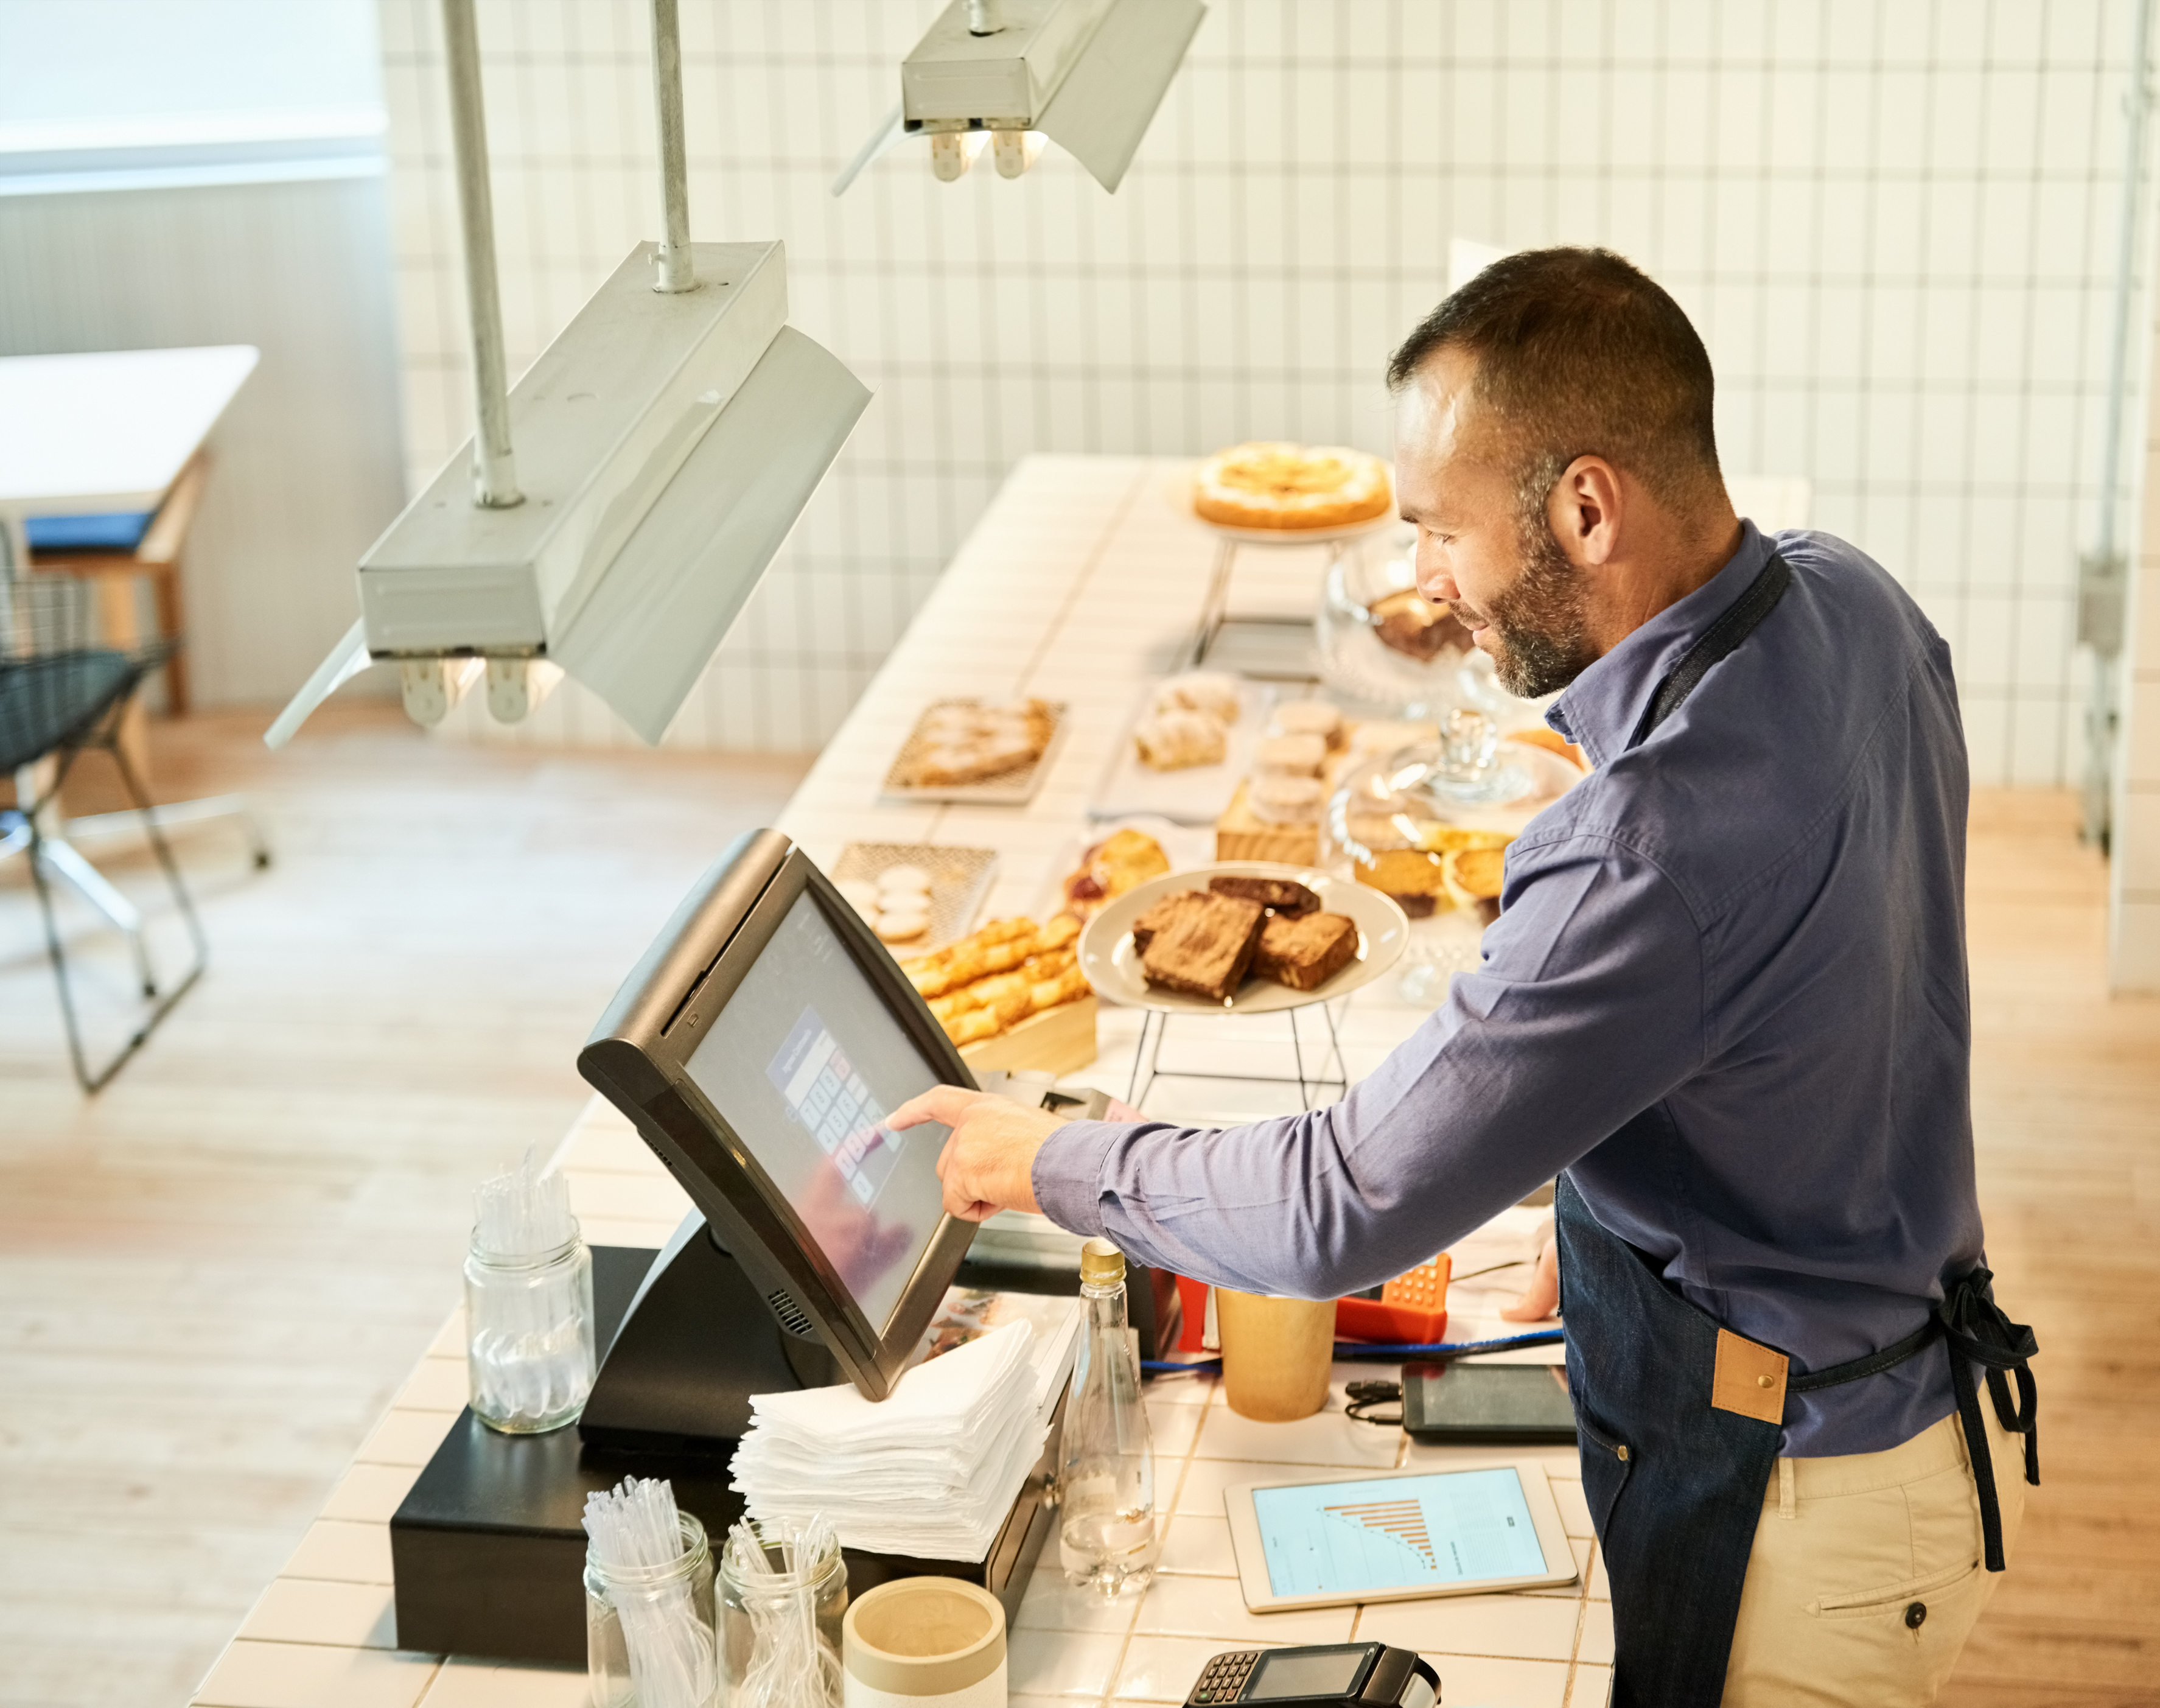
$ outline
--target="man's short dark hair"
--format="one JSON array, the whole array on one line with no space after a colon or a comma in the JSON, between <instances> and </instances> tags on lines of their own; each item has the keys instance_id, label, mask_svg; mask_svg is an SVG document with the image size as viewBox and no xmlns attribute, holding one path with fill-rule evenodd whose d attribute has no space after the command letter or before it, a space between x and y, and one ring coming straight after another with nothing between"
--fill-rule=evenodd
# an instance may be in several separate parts
<instances>
[{"instance_id":1,"label":"man's short dark hair","mask_svg":"<svg viewBox=\"0 0 2160 1708\"><path fill-rule=\"evenodd\" d=\"M1389 388L1399 392L1436 351L1455 348L1475 361L1472 402L1488 413L1498 454L1519 484L1524 501L1538 506L1566 465L1580 455L1599 454L1641 480L1658 502L1684 510L1721 483L1713 423L1714 378L1706 350L1681 309L1661 287L1623 257L1604 249L1559 247L1514 253L1495 262L1444 300L1403 342L1387 369Z\"/></svg>"}]
</instances>

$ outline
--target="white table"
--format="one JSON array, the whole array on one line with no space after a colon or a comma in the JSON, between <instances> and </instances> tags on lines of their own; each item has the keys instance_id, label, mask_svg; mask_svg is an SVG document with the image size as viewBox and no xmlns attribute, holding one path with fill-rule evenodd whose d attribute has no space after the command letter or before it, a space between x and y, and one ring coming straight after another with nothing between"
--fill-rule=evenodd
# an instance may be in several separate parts
<instances>
[{"instance_id":1,"label":"white table","mask_svg":"<svg viewBox=\"0 0 2160 1708\"><path fill-rule=\"evenodd\" d=\"M40 517L153 511L199 451L260 359L252 345L0 357L0 628L10 622L9 580L29 573L26 522ZM44 863L132 940L146 987L153 982L143 942L141 914L69 842L61 824L42 818ZM130 587L104 603L108 643L126 646L138 639ZM138 775L148 776L138 707L122 737ZM221 799L189 804L178 816L204 819L241 813L239 802ZM17 777L17 800L26 803L50 785L34 769ZM0 844L0 854L29 845L20 833Z\"/></svg>"},{"instance_id":2,"label":"white table","mask_svg":"<svg viewBox=\"0 0 2160 1708\"><path fill-rule=\"evenodd\" d=\"M800 789L781 823L823 861L848 840L925 840L995 847L1002 856L989 912L1035 910L1083 831L1084 805L1136 695L1189 638L1207 577L1212 541L1165 500L1166 465L1128 458L1033 458L1015 470L893 655ZM1371 1638L1417 1648L1435 1659L1449 1708L1558 1708L1609 1700L1612 1644L1609 1599L1571 1451L1545 1454L1584 1578L1573 1588L1255 1617L1245 1611L1232 1570L1220 1491L1230 1482L1331 1467L1357 1470L1474 1456L1410 1446L1398 1432L1355 1423L1342 1415L1342 1366L1328 1409L1294 1425L1258 1425L1228 1411L1212 1378L1167 1378L1150 1388L1160 1502L1171 1514L1161 1574L1145 1596L1108 1606L1067 1589L1055 1570L1037 1570L1011 1635L1013 1708L1181 1703L1205 1659L1227 1648ZM572 1708L585 1702L584 1673L398 1652L394 1646L387 1521L465 1400L460 1321L453 1315L302 1542L193 1699L200 1708ZM1025 809L877 806L877 788L894 751L924 700L963 686L972 693L1031 693L1068 702L1075 724L1043 789ZM659 1246L688 1204L624 1119L596 1100L558 1153L586 1238L596 1243ZM1353 999L1342 1025L1353 1074L1365 1072L1422 1016L1394 1000L1387 980ZM1133 1013L1105 1011L1103 1058L1075 1081L1119 1087L1139 1027ZM1226 1060L1270 1047L1238 1039L1231 1020L1216 1022ZM1154 1112L1181 1112L1167 1096Z\"/></svg>"},{"instance_id":3,"label":"white table","mask_svg":"<svg viewBox=\"0 0 2160 1708\"><path fill-rule=\"evenodd\" d=\"M153 510L211 432L260 358L253 345L225 346L0 357L0 513L15 566L28 562L21 525L35 517Z\"/></svg>"}]
</instances>

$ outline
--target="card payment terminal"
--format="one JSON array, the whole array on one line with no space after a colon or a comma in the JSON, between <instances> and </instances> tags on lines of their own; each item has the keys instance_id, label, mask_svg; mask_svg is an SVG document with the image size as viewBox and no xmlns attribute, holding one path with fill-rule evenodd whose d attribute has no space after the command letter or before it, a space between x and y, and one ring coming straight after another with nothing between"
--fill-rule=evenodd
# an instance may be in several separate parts
<instances>
[{"instance_id":1,"label":"card payment terminal","mask_svg":"<svg viewBox=\"0 0 2160 1708\"><path fill-rule=\"evenodd\" d=\"M1441 1700L1440 1680L1434 1669L1414 1652L1375 1642L1305 1646L1223 1653L1210 1659L1186 1700L1187 1708L1224 1708L1232 1704L1298 1705L1298 1708L1431 1708Z\"/></svg>"}]
</instances>

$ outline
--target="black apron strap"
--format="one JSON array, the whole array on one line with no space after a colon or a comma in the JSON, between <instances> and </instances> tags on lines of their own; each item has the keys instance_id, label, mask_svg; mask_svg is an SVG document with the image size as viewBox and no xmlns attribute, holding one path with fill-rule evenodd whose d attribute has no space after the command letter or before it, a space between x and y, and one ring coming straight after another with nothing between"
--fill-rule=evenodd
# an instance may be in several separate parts
<instances>
[{"instance_id":1,"label":"black apron strap","mask_svg":"<svg viewBox=\"0 0 2160 1708\"><path fill-rule=\"evenodd\" d=\"M1659 685L1628 745L1631 748L1640 744L1681 705L1712 667L1735 651L1778 603L1790 580L1790 571L1782 557L1773 548L1766 564L1744 593L1703 634Z\"/></svg>"},{"instance_id":2,"label":"black apron strap","mask_svg":"<svg viewBox=\"0 0 2160 1708\"><path fill-rule=\"evenodd\" d=\"M1999 1423L2007 1432L2024 1435L2025 1480L2034 1486L2039 1482L2037 1448L2037 1388L2027 1361L2038 1353L2037 1340L2029 1326L2012 1322L1990 1297L1991 1273L1978 1266L1971 1273L1950 1286L1934 1317L1949 1346L1954 1389L1979 1497L1987 1570L1998 1573L2005 1570L2000 1508L1987 1439L1972 1373L1973 1364L1981 1365ZM2018 1380L2019 1404L2011 1403L2007 1373L2015 1371Z\"/></svg>"}]
</instances>

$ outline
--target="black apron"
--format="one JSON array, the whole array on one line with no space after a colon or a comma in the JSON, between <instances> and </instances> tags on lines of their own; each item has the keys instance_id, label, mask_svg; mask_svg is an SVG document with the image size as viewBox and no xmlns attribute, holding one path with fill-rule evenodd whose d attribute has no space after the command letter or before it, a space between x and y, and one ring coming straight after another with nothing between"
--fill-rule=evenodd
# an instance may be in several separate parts
<instances>
[{"instance_id":1,"label":"black apron","mask_svg":"<svg viewBox=\"0 0 2160 1708\"><path fill-rule=\"evenodd\" d=\"M1896 1366L1941 1339L1947 1342L1957 1404L1977 1487L1987 1570L2003 1570L2000 1511L1972 1367L1981 1365L2001 1425L2025 1437L2026 1480L2038 1484L2035 1387L2027 1362L2038 1350L2030 1329L2011 1322L1992 1303L1984 1267L1946 1285L1946 1300L1914 1333L1879 1352L1823 1370L1792 1375L1786 1354L1732 1333L1664 1284L1654 1261L1601 1226L1564 1173L1555 1198L1570 1387L1578 1422L1584 1493L1610 1576L1616 1639L1615 1708L1716 1708L1720 1701L1752 1539L1778 1452L1785 1395L1860 1380ZM1790 572L1774 552L1756 580L1661 683L1629 745L1639 743L1685 701L1711 667L1741 644L1783 596ZM2005 1372L2017 1372L2020 1404L2012 1406ZM1638 1124L1669 1119L1655 1108L1636 1118Z\"/></svg>"}]
</instances>

